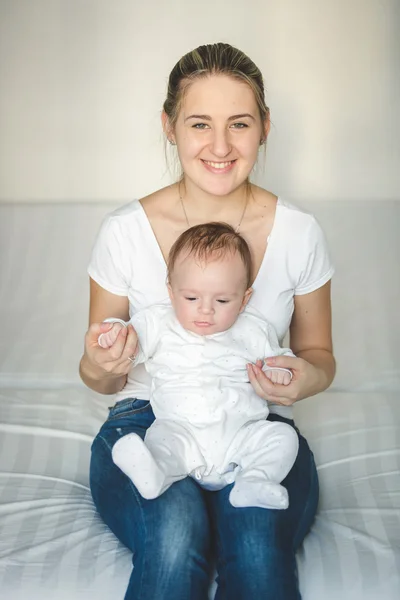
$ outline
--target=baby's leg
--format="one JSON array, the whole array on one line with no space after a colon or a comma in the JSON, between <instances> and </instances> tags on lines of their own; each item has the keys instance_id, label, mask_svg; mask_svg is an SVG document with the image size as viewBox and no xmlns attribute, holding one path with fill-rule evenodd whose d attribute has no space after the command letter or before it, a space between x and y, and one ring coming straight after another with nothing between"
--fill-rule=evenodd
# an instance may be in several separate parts
<instances>
[{"instance_id":1,"label":"baby's leg","mask_svg":"<svg viewBox=\"0 0 400 600\"><path fill-rule=\"evenodd\" d=\"M142 496L147 499L152 499L161 495L175 482L185 478L191 472L198 467L204 465L204 460L194 439L187 429L180 425L171 421L161 420L156 420L147 431L144 442L137 434L132 433L121 438L114 446L112 450L113 461L133 482Z\"/></svg>"},{"instance_id":2,"label":"baby's leg","mask_svg":"<svg viewBox=\"0 0 400 600\"><path fill-rule=\"evenodd\" d=\"M298 439L296 431L289 425L279 422L257 421L244 426L238 433L228 451L227 458L229 462L238 464L241 468L236 477L234 486L230 494L230 503L236 507L255 506L266 508L284 509L288 507L288 497L287 490L279 483L286 477L293 465L298 451Z\"/></svg>"}]
</instances>

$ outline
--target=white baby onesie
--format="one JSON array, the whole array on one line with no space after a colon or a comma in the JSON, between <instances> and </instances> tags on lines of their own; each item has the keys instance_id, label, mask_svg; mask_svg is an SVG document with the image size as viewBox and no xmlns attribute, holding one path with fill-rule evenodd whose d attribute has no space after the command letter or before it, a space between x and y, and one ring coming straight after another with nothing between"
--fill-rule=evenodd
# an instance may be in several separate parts
<instances>
[{"instance_id":1,"label":"white baby onesie","mask_svg":"<svg viewBox=\"0 0 400 600\"><path fill-rule=\"evenodd\" d=\"M135 433L124 436L113 447L113 460L131 479L143 497L150 499L159 496L174 482L190 475L201 485L208 489L219 489L235 481L229 500L235 506L257 506L269 508L286 508L288 504L287 491L280 484L292 467L298 451L298 439L295 430L285 423L267 421L268 404L255 393L248 379L246 365L269 356L284 355L294 356L291 350L280 348L274 328L253 309L245 309L230 329L220 333L203 336L187 331L180 325L170 304L165 303L137 312L130 321L138 334L140 348L135 363L144 363L151 377L150 400L156 419L146 433L144 442Z\"/></svg>"}]
</instances>

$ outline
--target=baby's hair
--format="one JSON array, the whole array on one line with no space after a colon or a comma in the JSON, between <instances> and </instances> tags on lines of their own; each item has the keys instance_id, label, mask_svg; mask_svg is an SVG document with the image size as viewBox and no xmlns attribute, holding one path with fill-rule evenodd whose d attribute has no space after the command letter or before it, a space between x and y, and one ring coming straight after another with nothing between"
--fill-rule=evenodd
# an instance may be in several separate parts
<instances>
[{"instance_id":1,"label":"baby's hair","mask_svg":"<svg viewBox=\"0 0 400 600\"><path fill-rule=\"evenodd\" d=\"M228 254L234 254L238 252L243 262L246 272L246 284L248 289L251 285L252 279L252 261L249 246L242 236L238 233L228 224L221 222L211 222L191 227L181 234L173 245L170 251L168 261L168 281L171 282L171 278L177 259L183 252L188 256L193 256L201 262L223 258Z\"/></svg>"}]
</instances>

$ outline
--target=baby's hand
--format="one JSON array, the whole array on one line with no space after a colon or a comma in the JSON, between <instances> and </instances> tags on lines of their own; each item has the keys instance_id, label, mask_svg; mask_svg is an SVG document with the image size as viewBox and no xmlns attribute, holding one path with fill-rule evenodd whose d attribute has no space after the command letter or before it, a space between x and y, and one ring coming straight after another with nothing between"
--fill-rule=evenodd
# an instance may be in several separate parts
<instances>
[{"instance_id":1,"label":"baby's hand","mask_svg":"<svg viewBox=\"0 0 400 600\"><path fill-rule=\"evenodd\" d=\"M101 347L106 349L112 346L116 340L119 333L124 326L120 323L114 323L111 329L107 332L101 334L98 338L98 343Z\"/></svg>"},{"instance_id":2,"label":"baby's hand","mask_svg":"<svg viewBox=\"0 0 400 600\"><path fill-rule=\"evenodd\" d=\"M274 383L284 385L288 385L291 381L292 377L292 373L287 369L279 368L268 368L264 367L263 370L267 378L269 379Z\"/></svg>"}]
</instances>

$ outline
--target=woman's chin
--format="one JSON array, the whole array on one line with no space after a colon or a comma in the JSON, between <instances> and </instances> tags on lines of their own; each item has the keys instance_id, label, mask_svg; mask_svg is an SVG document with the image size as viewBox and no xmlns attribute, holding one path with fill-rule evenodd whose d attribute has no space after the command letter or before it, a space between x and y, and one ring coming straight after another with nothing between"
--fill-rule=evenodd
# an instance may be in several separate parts
<instances>
[{"instance_id":1,"label":"woman's chin","mask_svg":"<svg viewBox=\"0 0 400 600\"><path fill-rule=\"evenodd\" d=\"M200 181L194 182L203 192L211 196L222 197L229 196L235 192L244 184L246 180L238 182L236 181L204 181Z\"/></svg>"}]
</instances>

